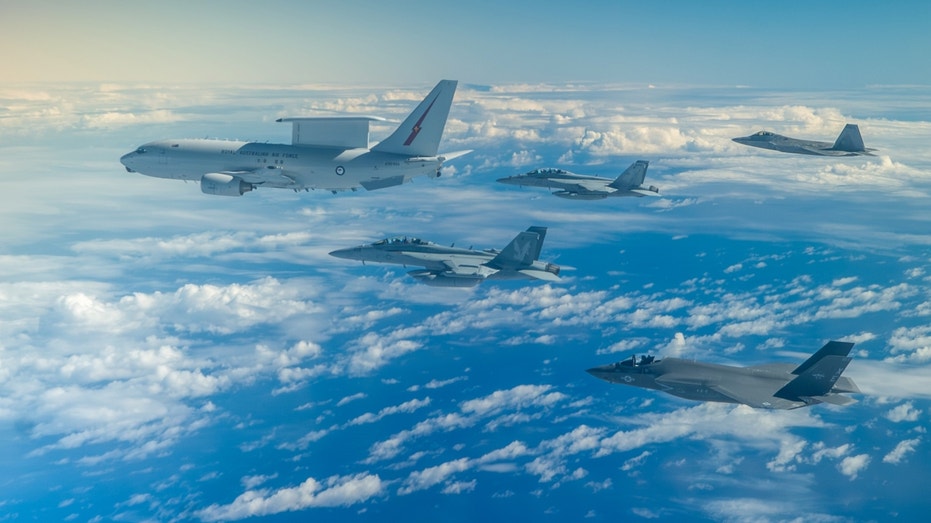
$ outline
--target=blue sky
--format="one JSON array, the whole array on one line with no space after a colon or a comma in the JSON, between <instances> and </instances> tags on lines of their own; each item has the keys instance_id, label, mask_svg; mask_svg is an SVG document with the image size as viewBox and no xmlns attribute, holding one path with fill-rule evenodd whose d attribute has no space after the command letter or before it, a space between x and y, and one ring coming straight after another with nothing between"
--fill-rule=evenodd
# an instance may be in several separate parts
<instances>
[{"instance_id":1,"label":"blue sky","mask_svg":"<svg viewBox=\"0 0 931 523\"><path fill-rule=\"evenodd\" d=\"M0 359L0 518L90 521L338 521L506 518L564 521L804 521L915 520L928 514L928 422L931 409L931 236L927 208L931 190L931 106L926 5L825 2L770 5L746 3L590 3L583 9L533 3L426 3L403 10L372 4L235 3L1 2L0 61ZM196 185L126 173L117 159L142 143L161 138L211 136L287 143L291 130L276 117L358 113L389 118L373 126L372 139L383 138L442 76L460 80L441 149L474 151L447 166L445 176L380 191L340 194L258 190L237 199L205 196ZM740 365L800 361L831 338L857 342L848 374L864 391L856 405L771 412L724 404L702 404L593 379L583 369L646 352ZM423 287L402 268L353 263L327 256L329 251L399 233L479 248L500 247L530 225L549 226L542 257L566 267L563 283L492 282L470 290ZM494 183L496 178L546 166L611 177L638 158L651 161L646 182L659 187L664 198L581 202ZM876 157L814 158L750 149L729 140L763 128L799 138L832 141L846 122L856 122Z\"/></svg>"},{"instance_id":2,"label":"blue sky","mask_svg":"<svg viewBox=\"0 0 931 523\"><path fill-rule=\"evenodd\" d=\"M246 84L411 85L451 76L475 83L516 82L582 82L729 86L850 88L876 84L931 84L931 60L925 51L931 44L926 25L931 9L925 2L880 3L861 1L788 2L777 5L734 1L586 2L571 8L559 2L302 2L160 2L156 4L95 1L82 3L42 2L3 2L0 20L0 47L16 51L3 53L0 81L109 81Z\"/></svg>"}]
</instances>

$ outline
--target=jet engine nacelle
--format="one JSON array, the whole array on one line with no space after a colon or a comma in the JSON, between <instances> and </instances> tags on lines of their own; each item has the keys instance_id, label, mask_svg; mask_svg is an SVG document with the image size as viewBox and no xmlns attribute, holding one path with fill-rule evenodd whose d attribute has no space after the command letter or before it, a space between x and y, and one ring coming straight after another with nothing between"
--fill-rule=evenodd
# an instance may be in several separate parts
<instances>
[{"instance_id":1,"label":"jet engine nacelle","mask_svg":"<svg viewBox=\"0 0 931 523\"><path fill-rule=\"evenodd\" d=\"M232 175L220 173L208 173L203 176L200 183L201 189L203 193L212 195L231 196L241 196L245 193L253 190L254 186L238 177Z\"/></svg>"},{"instance_id":2,"label":"jet engine nacelle","mask_svg":"<svg viewBox=\"0 0 931 523\"><path fill-rule=\"evenodd\" d=\"M581 193L562 190L552 193L556 196L563 198L577 200L592 200L605 199L607 196L604 194Z\"/></svg>"},{"instance_id":3,"label":"jet engine nacelle","mask_svg":"<svg viewBox=\"0 0 931 523\"><path fill-rule=\"evenodd\" d=\"M418 270L416 271L410 271L409 275L416 279L420 282L427 285L441 287L446 287L467 288L476 286L484 279L479 276L474 276L462 275L446 272L439 273L427 270Z\"/></svg>"}]
</instances>

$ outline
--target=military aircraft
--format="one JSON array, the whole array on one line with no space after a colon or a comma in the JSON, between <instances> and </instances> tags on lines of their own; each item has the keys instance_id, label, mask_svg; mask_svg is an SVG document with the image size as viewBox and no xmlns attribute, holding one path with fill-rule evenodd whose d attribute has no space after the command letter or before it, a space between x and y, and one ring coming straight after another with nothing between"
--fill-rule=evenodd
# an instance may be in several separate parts
<instances>
[{"instance_id":1,"label":"military aircraft","mask_svg":"<svg viewBox=\"0 0 931 523\"><path fill-rule=\"evenodd\" d=\"M746 367L738 367L674 358L656 359L652 356L633 357L623 361L586 370L594 376L613 383L624 384L663 391L676 396L697 401L709 401L745 404L755 408L776 409L793 409L824 402L836 405L847 405L856 401L840 393L861 393L852 379L841 376L851 359L848 355L854 343L830 341L801 365L775 363Z\"/></svg>"},{"instance_id":2,"label":"military aircraft","mask_svg":"<svg viewBox=\"0 0 931 523\"><path fill-rule=\"evenodd\" d=\"M559 281L560 266L538 260L547 229L543 227L531 227L519 234L502 250L488 249L481 251L453 247L446 247L416 238L400 237L385 239L371 244L338 250L328 253L333 256L348 259L425 267L407 273L424 284L443 287L472 287L487 279L495 280L529 278L550 281Z\"/></svg>"},{"instance_id":3,"label":"military aircraft","mask_svg":"<svg viewBox=\"0 0 931 523\"><path fill-rule=\"evenodd\" d=\"M569 199L586 200L591 200L625 196L639 197L644 196L658 196L659 189L654 186L642 187L649 162L641 160L634 163L629 167L617 178L613 180L606 178L572 173L562 169L552 168L536 169L525 174L506 177L496 180L502 183L513 185L555 188L560 189L552 194L556 196Z\"/></svg>"},{"instance_id":4,"label":"military aircraft","mask_svg":"<svg viewBox=\"0 0 931 523\"><path fill-rule=\"evenodd\" d=\"M834 143L796 139L765 131L761 131L749 136L731 139L740 144L789 153L829 156L838 156L873 155L870 153L876 149L865 148L858 126L854 124L847 124Z\"/></svg>"},{"instance_id":5,"label":"military aircraft","mask_svg":"<svg viewBox=\"0 0 931 523\"><path fill-rule=\"evenodd\" d=\"M403 184L413 177L423 175L439 176L444 162L471 152L466 151L438 154L438 149L457 84L455 80L442 80L390 136L373 146L369 144L369 123L384 119L362 116L283 118L277 121L292 123L292 144L277 144L211 139L171 139L146 143L119 159L128 172L163 178L199 181L202 192L212 195L240 196L259 187L268 187L301 190L323 189L334 192L359 189L374 190Z\"/></svg>"}]
</instances>

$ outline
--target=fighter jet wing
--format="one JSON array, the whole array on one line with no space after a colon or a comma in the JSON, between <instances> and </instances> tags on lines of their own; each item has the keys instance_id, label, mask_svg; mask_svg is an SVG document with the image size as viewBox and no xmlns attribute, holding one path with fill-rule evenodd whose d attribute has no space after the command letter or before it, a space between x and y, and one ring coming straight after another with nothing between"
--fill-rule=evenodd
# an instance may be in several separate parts
<instances>
[{"instance_id":1,"label":"fighter jet wing","mask_svg":"<svg viewBox=\"0 0 931 523\"><path fill-rule=\"evenodd\" d=\"M518 272L532 278L543 280L547 281L556 282L562 281L559 276L551 272L541 270L527 269L523 269L518 271Z\"/></svg>"},{"instance_id":2,"label":"fighter jet wing","mask_svg":"<svg viewBox=\"0 0 931 523\"><path fill-rule=\"evenodd\" d=\"M592 180L582 180L574 181L574 183L580 190L590 192L595 192L610 193L615 192L614 188L608 186L610 180L605 179L604 181Z\"/></svg>"},{"instance_id":3,"label":"fighter jet wing","mask_svg":"<svg viewBox=\"0 0 931 523\"><path fill-rule=\"evenodd\" d=\"M709 385L709 388L723 395L732 399L736 402L756 408L779 409L791 409L806 405L803 403L790 401L780 398L774 397L771 391L764 388L748 386L728 386L720 384Z\"/></svg>"},{"instance_id":4,"label":"fighter jet wing","mask_svg":"<svg viewBox=\"0 0 931 523\"><path fill-rule=\"evenodd\" d=\"M631 189L630 192L643 196L659 197L659 195L658 191L652 191L644 189Z\"/></svg>"}]
</instances>

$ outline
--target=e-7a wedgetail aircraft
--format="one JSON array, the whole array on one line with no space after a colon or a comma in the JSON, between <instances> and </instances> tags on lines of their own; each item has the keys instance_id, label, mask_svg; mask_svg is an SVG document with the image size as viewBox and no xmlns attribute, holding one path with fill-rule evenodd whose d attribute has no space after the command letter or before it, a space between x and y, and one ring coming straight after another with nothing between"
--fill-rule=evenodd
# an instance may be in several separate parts
<instances>
[{"instance_id":1,"label":"e-7a wedgetail aircraft","mask_svg":"<svg viewBox=\"0 0 931 523\"><path fill-rule=\"evenodd\" d=\"M612 364L588 369L593 376L610 382L658 390L690 400L738 403L757 408L776 409L793 409L824 402L836 405L847 405L856 401L840 393L861 393L852 379L841 376L851 359L848 355L854 343L830 341L801 365L775 363L746 367L736 367L675 358L656 359L652 356L635 357Z\"/></svg>"},{"instance_id":2,"label":"e-7a wedgetail aircraft","mask_svg":"<svg viewBox=\"0 0 931 523\"><path fill-rule=\"evenodd\" d=\"M525 231L520 233L502 250L488 249L481 251L452 247L446 247L416 238L402 237L389 238L370 244L329 252L333 256L347 259L424 267L425 268L407 273L424 284L443 287L472 287L487 279L499 280L528 278L549 281L559 281L560 266L538 260L547 229L543 227L530 227Z\"/></svg>"},{"instance_id":3,"label":"e-7a wedgetail aircraft","mask_svg":"<svg viewBox=\"0 0 931 523\"><path fill-rule=\"evenodd\" d=\"M797 139L766 131L760 131L750 136L733 138L732 141L745 145L789 153L828 156L845 156L868 155L872 156L871 151L876 151L865 147L858 126L854 124L847 124L834 143Z\"/></svg>"},{"instance_id":4,"label":"e-7a wedgetail aircraft","mask_svg":"<svg viewBox=\"0 0 931 523\"><path fill-rule=\"evenodd\" d=\"M512 185L542 187L559 189L552 194L563 198L581 200L593 200L611 197L628 197L659 196L657 186L644 187L643 184L649 163L641 159L630 166L614 180L602 177L577 174L559 168L546 168L536 169L525 174L506 177L496 180L501 183Z\"/></svg>"},{"instance_id":5,"label":"e-7a wedgetail aircraft","mask_svg":"<svg viewBox=\"0 0 931 523\"><path fill-rule=\"evenodd\" d=\"M320 189L334 192L359 189L374 190L403 184L413 177L423 175L439 176L443 162L471 152L466 151L438 154L438 149L457 84L455 80L442 80L390 136L373 146L369 145L369 123L382 118L353 116L337 117L284 118L277 121L292 123L292 144L277 144L209 139L175 139L150 142L123 156L120 160L128 172L136 172L153 177L199 181L202 192L212 195L240 196L259 187L285 188L297 191Z\"/></svg>"}]
</instances>

